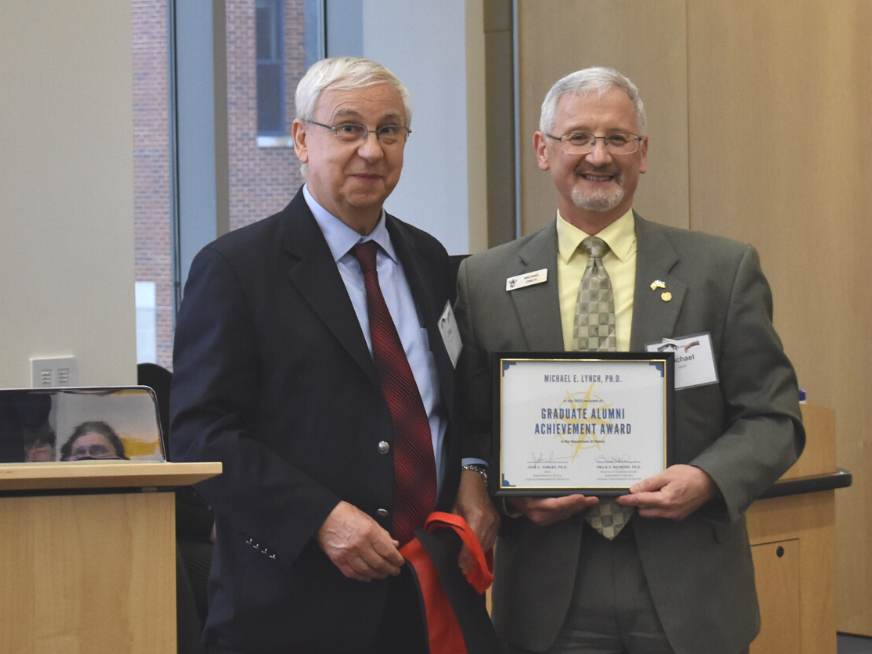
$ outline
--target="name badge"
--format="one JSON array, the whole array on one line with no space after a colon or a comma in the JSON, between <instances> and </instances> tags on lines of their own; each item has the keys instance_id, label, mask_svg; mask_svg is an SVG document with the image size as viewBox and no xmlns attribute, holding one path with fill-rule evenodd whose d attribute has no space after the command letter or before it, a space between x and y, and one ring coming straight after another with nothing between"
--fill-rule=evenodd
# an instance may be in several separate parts
<instances>
[{"instance_id":1,"label":"name badge","mask_svg":"<svg viewBox=\"0 0 872 654\"><path fill-rule=\"evenodd\" d=\"M670 351L674 353L675 390L710 384L719 382L712 348L711 337L709 333L704 333L675 339L664 339L659 343L647 344L646 348L648 352L659 352Z\"/></svg>"},{"instance_id":2,"label":"name badge","mask_svg":"<svg viewBox=\"0 0 872 654\"><path fill-rule=\"evenodd\" d=\"M446 302L445 308L438 321L438 327L453 367L456 368L457 363L462 347L462 343L460 338L458 325L452 308L450 302Z\"/></svg>"},{"instance_id":3,"label":"name badge","mask_svg":"<svg viewBox=\"0 0 872 654\"><path fill-rule=\"evenodd\" d=\"M506 292L511 291L528 286L543 283L547 281L547 269L541 269L536 271L508 278L506 281Z\"/></svg>"}]
</instances>

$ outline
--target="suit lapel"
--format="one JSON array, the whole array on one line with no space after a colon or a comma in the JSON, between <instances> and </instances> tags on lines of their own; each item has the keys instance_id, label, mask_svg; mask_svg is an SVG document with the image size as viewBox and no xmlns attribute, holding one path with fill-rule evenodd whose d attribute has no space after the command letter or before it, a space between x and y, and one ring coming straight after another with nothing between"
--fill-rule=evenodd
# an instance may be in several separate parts
<instances>
[{"instance_id":1,"label":"suit lapel","mask_svg":"<svg viewBox=\"0 0 872 654\"><path fill-rule=\"evenodd\" d=\"M288 274L289 279L330 331L375 384L379 384L376 371L358 320L339 272L326 241L300 191L284 211L284 226L283 247L291 258Z\"/></svg>"},{"instance_id":2,"label":"suit lapel","mask_svg":"<svg viewBox=\"0 0 872 654\"><path fill-rule=\"evenodd\" d=\"M534 351L552 352L564 350L562 327L560 314L557 269L557 245L556 222L538 232L518 253L519 260L516 272L510 272L510 277L546 269L548 281L510 291L510 296L515 306L523 331L527 349ZM491 283L505 284L507 280L495 279Z\"/></svg>"},{"instance_id":3,"label":"suit lapel","mask_svg":"<svg viewBox=\"0 0 872 654\"><path fill-rule=\"evenodd\" d=\"M637 239L637 263L630 351L645 351L645 345L674 336L675 327L688 287L682 282L669 273L680 259L658 225L649 222L634 214ZM656 281L661 281L665 286L650 287Z\"/></svg>"}]
</instances>

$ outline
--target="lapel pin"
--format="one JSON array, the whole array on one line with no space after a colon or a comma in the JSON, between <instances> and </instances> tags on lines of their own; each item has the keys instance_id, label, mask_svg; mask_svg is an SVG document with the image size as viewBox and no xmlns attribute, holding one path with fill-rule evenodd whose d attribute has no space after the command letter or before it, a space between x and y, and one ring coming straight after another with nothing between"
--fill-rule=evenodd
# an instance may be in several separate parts
<instances>
[{"instance_id":1,"label":"lapel pin","mask_svg":"<svg viewBox=\"0 0 872 654\"><path fill-rule=\"evenodd\" d=\"M652 282L650 286L651 290L655 290L658 288L666 288L666 284L662 281L660 280L656 280Z\"/></svg>"},{"instance_id":2,"label":"lapel pin","mask_svg":"<svg viewBox=\"0 0 872 654\"><path fill-rule=\"evenodd\" d=\"M664 302L668 302L672 299L672 295L670 292L666 291L667 292L662 293L661 298Z\"/></svg>"}]
</instances>

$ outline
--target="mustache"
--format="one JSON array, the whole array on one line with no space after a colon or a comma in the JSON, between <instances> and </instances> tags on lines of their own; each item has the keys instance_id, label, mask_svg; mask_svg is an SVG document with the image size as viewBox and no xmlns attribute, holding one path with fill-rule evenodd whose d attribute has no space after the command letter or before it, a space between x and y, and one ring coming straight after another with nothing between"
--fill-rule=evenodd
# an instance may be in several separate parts
<instances>
[{"instance_id":1,"label":"mustache","mask_svg":"<svg viewBox=\"0 0 872 654\"><path fill-rule=\"evenodd\" d=\"M596 174L616 177L620 177L621 173L620 169L616 169L610 166L597 167L589 165L580 165L575 170L576 174L582 175L589 174Z\"/></svg>"}]
</instances>

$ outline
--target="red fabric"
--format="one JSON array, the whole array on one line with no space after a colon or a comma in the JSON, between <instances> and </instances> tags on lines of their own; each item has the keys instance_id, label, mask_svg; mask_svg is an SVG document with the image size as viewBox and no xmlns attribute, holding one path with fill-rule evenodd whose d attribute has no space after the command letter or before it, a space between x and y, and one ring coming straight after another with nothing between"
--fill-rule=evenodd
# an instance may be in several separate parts
<instances>
[{"instance_id":1,"label":"red fabric","mask_svg":"<svg viewBox=\"0 0 872 654\"><path fill-rule=\"evenodd\" d=\"M401 554L413 565L417 574L426 614L427 628L431 654L467 654L467 648L453 608L442 587L436 567L422 544L416 537L400 549ZM480 594L484 593L493 581L493 550L486 555L471 528L462 516L441 512L432 512L427 519L425 527L431 533L438 529L451 529L457 533L472 555L473 567L466 576L468 582Z\"/></svg>"},{"instance_id":2,"label":"red fabric","mask_svg":"<svg viewBox=\"0 0 872 654\"><path fill-rule=\"evenodd\" d=\"M436 506L436 472L430 425L418 388L393 321L379 285L376 260L378 246L373 240L354 246L353 252L360 264L364 277L374 361L393 422L394 474L394 513L392 521L392 534L402 545L413 539L415 530L421 528L427 516Z\"/></svg>"}]
</instances>

